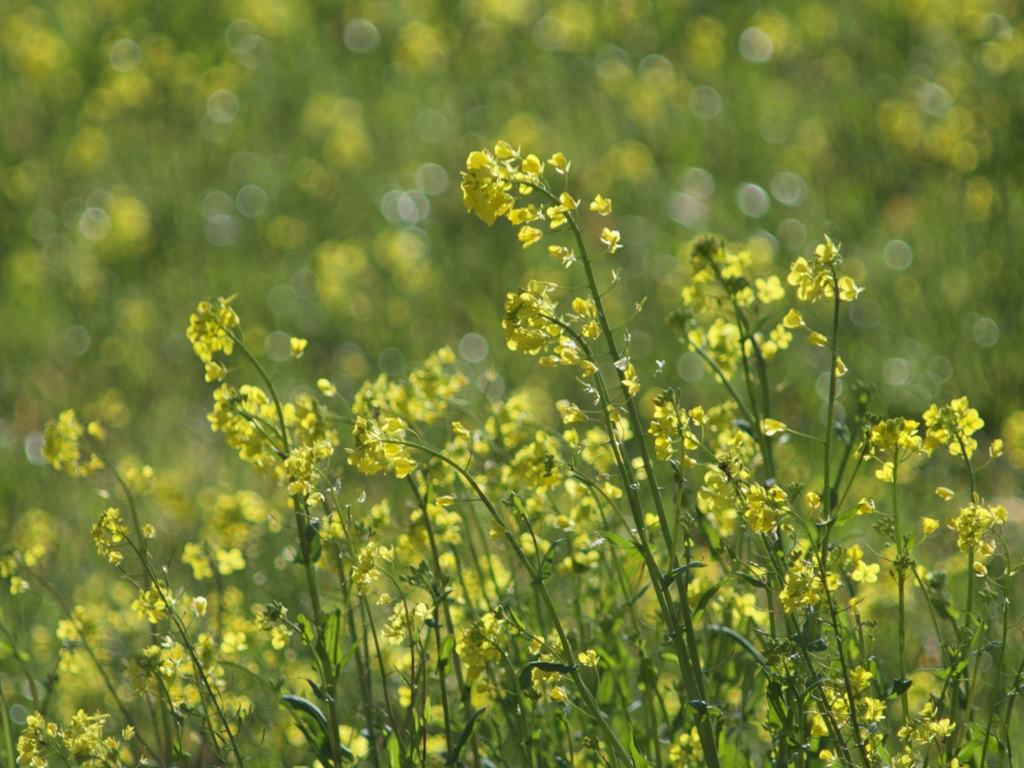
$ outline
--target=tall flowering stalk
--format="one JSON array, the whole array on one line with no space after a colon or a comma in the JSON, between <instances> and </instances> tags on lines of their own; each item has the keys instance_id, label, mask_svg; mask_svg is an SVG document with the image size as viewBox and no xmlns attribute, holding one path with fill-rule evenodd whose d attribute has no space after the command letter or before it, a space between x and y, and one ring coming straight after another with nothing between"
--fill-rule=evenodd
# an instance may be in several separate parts
<instances>
[{"instance_id":1,"label":"tall flowering stalk","mask_svg":"<svg viewBox=\"0 0 1024 768\"><path fill-rule=\"evenodd\" d=\"M588 295L573 300L571 314L560 316L549 296L556 287L531 281L526 289L507 294L503 324L508 348L541 357L541 364L570 366L578 370L599 411L632 518L632 544L642 556L663 617L667 637L677 656L685 693L694 712L703 755L709 766L719 766L717 741L700 658L688 596L687 569L680 569L679 554L651 453L645 440L637 441L642 470L638 472L627 452L626 437L618 419L623 418L633 435L642 435L645 426L636 403L641 386L634 363L622 351L610 324L589 252L577 215L580 203L566 191L555 193L544 177L545 164L536 155L521 153L506 142L499 142L492 153L485 150L470 153L462 182L465 207L490 225L500 216L519 227L518 238L525 249L544 237L539 225L546 224L550 230L569 229L573 246L551 245L548 252L568 267L578 262L585 273ZM602 226L599 242L610 255L621 248L620 232ZM612 214L612 201L598 194L588 208L600 217ZM546 162L566 181L571 165L560 152ZM652 534L662 539L668 559L656 557ZM603 354L594 349L598 339L604 346ZM646 498L639 491L643 484L649 489ZM612 363L602 370L603 359Z\"/></svg>"}]
</instances>

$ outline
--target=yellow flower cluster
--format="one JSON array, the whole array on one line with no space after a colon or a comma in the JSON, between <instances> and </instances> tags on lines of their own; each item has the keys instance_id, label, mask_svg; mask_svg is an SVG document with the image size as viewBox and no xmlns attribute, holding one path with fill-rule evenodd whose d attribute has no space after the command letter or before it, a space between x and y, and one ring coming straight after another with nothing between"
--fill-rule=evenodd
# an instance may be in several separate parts
<instances>
[{"instance_id":1,"label":"yellow flower cluster","mask_svg":"<svg viewBox=\"0 0 1024 768\"><path fill-rule=\"evenodd\" d=\"M407 425L400 417L385 417L379 420L369 419L361 416L356 418L353 434L354 447L349 450L348 463L364 474L371 475L384 470L392 470L398 478L405 477L417 467L417 463L412 457L408 446L402 444L405 438Z\"/></svg>"},{"instance_id":2,"label":"yellow flower cluster","mask_svg":"<svg viewBox=\"0 0 1024 768\"><path fill-rule=\"evenodd\" d=\"M899 737L911 747L920 747L928 744L938 739L945 739L953 733L956 725L947 717L940 717L934 702L928 701L918 715L909 723L901 728L898 733ZM906 762L905 765L913 765L913 762Z\"/></svg>"},{"instance_id":3,"label":"yellow flower cluster","mask_svg":"<svg viewBox=\"0 0 1024 768\"><path fill-rule=\"evenodd\" d=\"M1004 505L987 506L976 503L971 503L962 509L956 518L950 522L950 527L957 532L957 544L960 551L966 553L976 548L982 550L981 554L986 555L992 554L994 548L983 540L983 536L997 526L1005 523L1007 519L1007 513Z\"/></svg>"},{"instance_id":4,"label":"yellow flower cluster","mask_svg":"<svg viewBox=\"0 0 1024 768\"><path fill-rule=\"evenodd\" d=\"M784 586L779 594L779 598L785 611L791 614L803 607L815 607L822 604L825 599L823 585L814 564L810 560L803 558L796 558L791 562L784 581Z\"/></svg>"},{"instance_id":5,"label":"yellow flower cluster","mask_svg":"<svg viewBox=\"0 0 1024 768\"><path fill-rule=\"evenodd\" d=\"M192 342L195 353L204 363L211 363L215 352L221 352L228 357L233 353L235 339L231 331L239 326L240 321L231 304L235 296L225 298L221 297L214 302L200 302L195 313L191 314L189 325L186 332L188 339Z\"/></svg>"},{"instance_id":6,"label":"yellow flower cluster","mask_svg":"<svg viewBox=\"0 0 1024 768\"><path fill-rule=\"evenodd\" d=\"M948 447L949 453L954 456L963 455L969 460L977 446L977 440L972 436L986 424L980 417L977 410L970 407L967 396L952 400L947 406L931 405L923 415L923 420L927 428L924 444L924 449L929 453L936 448L944 445Z\"/></svg>"},{"instance_id":7,"label":"yellow flower cluster","mask_svg":"<svg viewBox=\"0 0 1024 768\"><path fill-rule=\"evenodd\" d=\"M122 521L120 510L111 506L103 512L97 522L92 528L92 536L100 555L106 557L109 563L117 565L123 561L124 556L120 549L127 541L129 531Z\"/></svg>"},{"instance_id":8,"label":"yellow flower cluster","mask_svg":"<svg viewBox=\"0 0 1024 768\"><path fill-rule=\"evenodd\" d=\"M279 461L282 451L279 435L274 434L274 426L277 420L276 408L267 393L258 386L246 384L237 388L223 384L213 392L214 407L208 418L212 431L224 433L228 445L236 449L243 460L251 464L259 471L265 473L270 472Z\"/></svg>"},{"instance_id":9,"label":"yellow flower cluster","mask_svg":"<svg viewBox=\"0 0 1024 768\"><path fill-rule=\"evenodd\" d=\"M792 511L785 490L776 485L766 488L755 481L748 486L745 500L746 504L744 516L753 532L761 534L771 533L776 529L780 517Z\"/></svg>"},{"instance_id":10,"label":"yellow flower cluster","mask_svg":"<svg viewBox=\"0 0 1024 768\"><path fill-rule=\"evenodd\" d=\"M554 284L531 279L524 289L508 293L504 306L505 312L502 322L506 342L509 349L531 355L538 354L561 336L561 328L556 324L557 310L549 295L557 288Z\"/></svg>"},{"instance_id":11,"label":"yellow flower cluster","mask_svg":"<svg viewBox=\"0 0 1024 768\"><path fill-rule=\"evenodd\" d=\"M471 622L468 627L459 630L456 650L467 669L466 675L469 680L475 680L485 671L489 663L501 659L501 649L507 636L504 619L498 617L495 612L489 611Z\"/></svg>"},{"instance_id":12,"label":"yellow flower cluster","mask_svg":"<svg viewBox=\"0 0 1024 768\"><path fill-rule=\"evenodd\" d=\"M420 367L411 372L405 380L395 382L383 373L375 380L365 382L355 396L352 407L353 414L369 417L380 415L397 416L407 423L435 424L444 417L453 399L469 382L455 367L455 355L449 347L442 347L431 354Z\"/></svg>"},{"instance_id":13,"label":"yellow flower cluster","mask_svg":"<svg viewBox=\"0 0 1024 768\"><path fill-rule=\"evenodd\" d=\"M868 437L872 449L885 455L882 466L875 473L878 478L887 482L892 480L895 464L901 462L914 455L922 453L924 449L924 441L918 432L919 422L909 419L893 418L880 421L871 426Z\"/></svg>"},{"instance_id":14,"label":"yellow flower cluster","mask_svg":"<svg viewBox=\"0 0 1024 768\"><path fill-rule=\"evenodd\" d=\"M689 330L687 336L691 345L704 351L727 377L733 373L742 355L751 358L758 354L765 360L771 360L791 343L792 335L784 324L780 323L765 333L756 330L744 337L744 310L756 310L782 299L785 293L779 278L774 275L763 277L755 276L755 258L751 249L728 250L723 241L712 237L703 237L694 244L692 252L693 272L690 282L682 290L682 301L691 315L720 311L725 304L730 304L737 316L733 318L717 317L706 327L696 327ZM714 291L714 286L725 291Z\"/></svg>"},{"instance_id":15,"label":"yellow flower cluster","mask_svg":"<svg viewBox=\"0 0 1024 768\"><path fill-rule=\"evenodd\" d=\"M696 449L698 445L696 437L689 429L691 419L698 424L702 424L704 416L703 411L700 407L692 409L688 414L676 401L677 394L672 390L665 390L653 399L654 410L648 433L654 437L655 454L657 459L663 461L675 456L681 447L687 451ZM682 456L684 466L693 466L696 462L688 456Z\"/></svg>"},{"instance_id":16,"label":"yellow flower cluster","mask_svg":"<svg viewBox=\"0 0 1024 768\"><path fill-rule=\"evenodd\" d=\"M24 730L20 735L17 742L18 764L32 768L46 768L49 764L46 756L55 754L60 756L65 764L74 764L87 768L119 768L125 765L121 760L124 744L134 738L134 729L130 726L125 727L119 740L112 736L103 737L103 728L110 715L104 713L86 714L83 710L79 710L64 728L55 723L49 722L38 712L28 716Z\"/></svg>"},{"instance_id":17,"label":"yellow flower cluster","mask_svg":"<svg viewBox=\"0 0 1024 768\"><path fill-rule=\"evenodd\" d=\"M140 589L137 597L132 604L132 610L136 611L140 619L144 619L151 624L156 624L167 617L169 608L173 607L173 601L156 584L146 589Z\"/></svg>"},{"instance_id":18,"label":"yellow flower cluster","mask_svg":"<svg viewBox=\"0 0 1024 768\"><path fill-rule=\"evenodd\" d=\"M72 477L84 477L103 467L105 463L94 453L90 454L88 459L83 460L80 442L86 431L95 438L102 440L104 436L103 428L96 422L91 422L86 429L78 419L74 410L69 409L62 412L56 421L50 421L44 428L44 437L42 451L44 457L52 467L65 472Z\"/></svg>"},{"instance_id":19,"label":"yellow flower cluster","mask_svg":"<svg viewBox=\"0 0 1024 768\"><path fill-rule=\"evenodd\" d=\"M467 159L461 185L465 207L490 226L501 216L519 228L517 238L525 248L537 243L545 233L533 224L547 220L551 231L564 227L581 203L565 191L556 195L550 191L544 178L545 162L533 154L525 154L501 139L492 152L485 149L471 152ZM621 234L616 230L604 226L599 237L607 252L613 253L621 248ZM612 210L612 202L598 194L589 207L600 216L608 216ZM569 267L575 257L570 249L560 246L550 246L548 252ZM556 153L546 162L560 174L567 175L570 164L561 153ZM551 204L535 203L517 204L535 192L539 192Z\"/></svg>"},{"instance_id":20,"label":"yellow flower cluster","mask_svg":"<svg viewBox=\"0 0 1024 768\"><path fill-rule=\"evenodd\" d=\"M842 263L839 247L826 234L824 243L817 246L814 257L809 261L799 256L791 265L787 281L797 288L797 296L800 301L813 302L822 297L831 297L837 292L840 301L853 302L863 290L848 276L839 276L838 271Z\"/></svg>"}]
</instances>

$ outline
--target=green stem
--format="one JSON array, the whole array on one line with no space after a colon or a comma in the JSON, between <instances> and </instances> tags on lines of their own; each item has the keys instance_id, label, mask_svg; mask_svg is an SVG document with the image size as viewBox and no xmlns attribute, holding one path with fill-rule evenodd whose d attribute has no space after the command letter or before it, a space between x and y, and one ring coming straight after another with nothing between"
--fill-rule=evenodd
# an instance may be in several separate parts
<instances>
[{"instance_id":1,"label":"green stem","mask_svg":"<svg viewBox=\"0 0 1024 768\"><path fill-rule=\"evenodd\" d=\"M531 586L535 588L548 612L561 642L566 664L573 667L571 675L584 701L586 710L596 723L618 758L628 764L631 762L628 751L624 748L611 728L583 680L573 660L572 647L561 623L559 612L556 608L544 581L530 559L522 549L514 534L505 524L500 514L471 474L464 470L458 463L441 453L425 445L397 440L390 440L390 442L420 451L450 466L470 487L477 496L495 522L503 532L517 559L525 568L530 578Z\"/></svg>"},{"instance_id":2,"label":"green stem","mask_svg":"<svg viewBox=\"0 0 1024 768\"><path fill-rule=\"evenodd\" d=\"M679 620L672 598L662 584L662 573L654 557L646 538L646 526L637 490L638 486L631 466L622 456L617 456L620 471L636 522L641 545L640 549L648 568L663 614L668 621L690 694L703 702L707 699L691 616L688 609L685 580L682 576L676 580L680 591L680 601L684 604L682 625ZM668 552L675 564L676 550L647 442L643 437L643 425L635 399L625 386L625 373L619 369L619 380L631 428L637 436L642 462ZM621 357L603 302L590 259L577 221L570 215L567 220L579 250L580 261L584 268L589 292L606 345L613 361L619 361ZM711 768L719 768L717 741L708 718L700 717L696 722L706 764ZM618 454L618 443L613 430L609 430L612 447ZM558 199L546 189L539 189L551 201L557 203ZM601 401L607 406L612 403L605 393ZM683 629L683 641L679 639L679 628ZM606 422L610 419L605 408Z\"/></svg>"},{"instance_id":3,"label":"green stem","mask_svg":"<svg viewBox=\"0 0 1024 768\"><path fill-rule=\"evenodd\" d=\"M304 500L298 496L292 496L294 518L304 574L318 633L322 631L325 618L321 603L320 590L306 534L306 528L311 517ZM328 736L333 760L336 766L341 766L343 752L341 748L339 729L340 724L336 694L337 678L330 657L322 657L319 661L323 687L328 694L326 705L330 732ZM279 423L280 455L283 462L290 454L290 440L282 404L272 380L258 359L248 348L241 337L229 329L225 329L232 337L244 355L251 363L266 386L274 404ZM315 654L323 656L327 653L314 650Z\"/></svg>"},{"instance_id":4,"label":"green stem","mask_svg":"<svg viewBox=\"0 0 1024 768\"><path fill-rule=\"evenodd\" d=\"M1011 588L1011 573L1010 554L1007 546L1003 540L1004 572L1001 636L995 672L995 683L994 688L998 689L1005 660L1005 654L1009 631L1009 615ZM995 691L993 691L985 731L985 735L980 765L985 766L987 754L995 720L995 716L998 703Z\"/></svg>"},{"instance_id":5,"label":"green stem","mask_svg":"<svg viewBox=\"0 0 1024 768\"><path fill-rule=\"evenodd\" d=\"M906 543L902 533L899 511L898 477L899 459L899 449L895 448L893 453L892 488L892 497L893 513L897 551L897 561L895 565L898 587L898 633L899 655L898 659L899 673L901 681L907 680L906 660L906 618L905 589L907 562L909 556L906 550ZM901 693L901 699L903 715L903 724L906 725L910 718L909 697L906 689L906 683L902 683L904 689Z\"/></svg>"}]
</instances>

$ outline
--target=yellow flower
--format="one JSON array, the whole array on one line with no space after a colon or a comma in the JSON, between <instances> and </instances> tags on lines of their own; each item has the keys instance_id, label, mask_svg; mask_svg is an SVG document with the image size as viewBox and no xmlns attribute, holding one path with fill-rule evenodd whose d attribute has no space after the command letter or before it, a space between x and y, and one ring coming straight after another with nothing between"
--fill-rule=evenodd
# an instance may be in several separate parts
<instances>
[{"instance_id":1,"label":"yellow flower","mask_svg":"<svg viewBox=\"0 0 1024 768\"><path fill-rule=\"evenodd\" d=\"M984 426L984 422L980 417L976 409L970 407L967 397L962 397L952 401L946 406L931 405L922 417L927 429L924 446L927 453L942 445L947 445L950 454L956 456L963 454L969 459L978 445L973 435Z\"/></svg>"},{"instance_id":2,"label":"yellow flower","mask_svg":"<svg viewBox=\"0 0 1024 768\"><path fill-rule=\"evenodd\" d=\"M641 386L637 377L635 367L630 362L623 373L622 380L622 384L630 397L635 396L640 390Z\"/></svg>"},{"instance_id":3,"label":"yellow flower","mask_svg":"<svg viewBox=\"0 0 1024 768\"><path fill-rule=\"evenodd\" d=\"M780 517L790 510L788 499L785 492L778 486L766 488L758 483L751 483L747 492L744 516L754 533L768 534L775 530Z\"/></svg>"},{"instance_id":4,"label":"yellow flower","mask_svg":"<svg viewBox=\"0 0 1024 768\"><path fill-rule=\"evenodd\" d=\"M770 436L787 431L787 426L783 423L774 419L767 418L762 421L762 428L765 435Z\"/></svg>"},{"instance_id":5,"label":"yellow flower","mask_svg":"<svg viewBox=\"0 0 1024 768\"><path fill-rule=\"evenodd\" d=\"M599 215L604 216L611 214L612 210L612 201L603 197L602 195L597 194L589 206L590 210L597 212Z\"/></svg>"},{"instance_id":6,"label":"yellow flower","mask_svg":"<svg viewBox=\"0 0 1024 768\"><path fill-rule=\"evenodd\" d=\"M859 560L850 575L851 579L856 582L871 583L877 582L880 569L879 564L866 564L863 560Z\"/></svg>"},{"instance_id":7,"label":"yellow flower","mask_svg":"<svg viewBox=\"0 0 1024 768\"><path fill-rule=\"evenodd\" d=\"M244 570L246 565L245 560L240 549L236 547L226 550L218 548L215 552L215 558L217 562L217 570L222 575L228 575L234 572Z\"/></svg>"},{"instance_id":8,"label":"yellow flower","mask_svg":"<svg viewBox=\"0 0 1024 768\"><path fill-rule=\"evenodd\" d=\"M812 720L811 735L819 737L829 736L829 732L825 720L821 714L815 714Z\"/></svg>"},{"instance_id":9,"label":"yellow flower","mask_svg":"<svg viewBox=\"0 0 1024 768\"><path fill-rule=\"evenodd\" d=\"M755 281L755 289L758 300L763 304L767 304L784 298L785 293L780 280L777 276L773 275L766 279L758 278Z\"/></svg>"},{"instance_id":10,"label":"yellow flower","mask_svg":"<svg viewBox=\"0 0 1024 768\"><path fill-rule=\"evenodd\" d=\"M522 160L522 169L525 173L533 175L538 175L542 173L544 168L543 162L534 154L530 154Z\"/></svg>"},{"instance_id":11,"label":"yellow flower","mask_svg":"<svg viewBox=\"0 0 1024 768\"><path fill-rule=\"evenodd\" d=\"M509 159L517 156L518 154L506 140L499 140L495 146L494 153L497 158L502 159Z\"/></svg>"},{"instance_id":12,"label":"yellow flower","mask_svg":"<svg viewBox=\"0 0 1024 768\"><path fill-rule=\"evenodd\" d=\"M839 279L839 296L841 301L850 302L854 301L864 289L856 285L852 278L844 276Z\"/></svg>"},{"instance_id":13,"label":"yellow flower","mask_svg":"<svg viewBox=\"0 0 1024 768\"><path fill-rule=\"evenodd\" d=\"M309 342L305 339L294 337L290 339L290 351L292 359L299 359L303 354Z\"/></svg>"},{"instance_id":14,"label":"yellow flower","mask_svg":"<svg viewBox=\"0 0 1024 768\"><path fill-rule=\"evenodd\" d=\"M601 237L601 241L607 248L609 253L613 253L621 248L621 236L619 232L606 227L602 229Z\"/></svg>"},{"instance_id":15,"label":"yellow flower","mask_svg":"<svg viewBox=\"0 0 1024 768\"><path fill-rule=\"evenodd\" d=\"M784 581L784 586L779 594L779 598L786 612L792 614L800 607L817 605L824 599L821 581L817 574L813 564L809 560L797 558L790 565Z\"/></svg>"},{"instance_id":16,"label":"yellow flower","mask_svg":"<svg viewBox=\"0 0 1024 768\"><path fill-rule=\"evenodd\" d=\"M524 224L543 218L535 206L531 204L521 208L514 208L507 213L507 218L511 224L518 226Z\"/></svg>"},{"instance_id":17,"label":"yellow flower","mask_svg":"<svg viewBox=\"0 0 1024 768\"><path fill-rule=\"evenodd\" d=\"M561 152L556 152L547 162L560 173L564 174L569 171L570 163Z\"/></svg>"},{"instance_id":18,"label":"yellow flower","mask_svg":"<svg viewBox=\"0 0 1024 768\"><path fill-rule=\"evenodd\" d=\"M523 243L523 247L524 249L532 245L541 239L543 233L540 229L527 225L520 228L518 235L519 241Z\"/></svg>"},{"instance_id":19,"label":"yellow flower","mask_svg":"<svg viewBox=\"0 0 1024 768\"><path fill-rule=\"evenodd\" d=\"M197 581L212 577L213 573L209 560L205 552L200 545L192 542L188 542L184 546L181 558L182 562L192 568L193 576Z\"/></svg>"},{"instance_id":20,"label":"yellow flower","mask_svg":"<svg viewBox=\"0 0 1024 768\"><path fill-rule=\"evenodd\" d=\"M782 322L785 327L789 329L797 329L805 326L802 313L795 309L790 309L784 317Z\"/></svg>"},{"instance_id":21,"label":"yellow flower","mask_svg":"<svg viewBox=\"0 0 1024 768\"><path fill-rule=\"evenodd\" d=\"M560 259L564 267L568 267L575 262L575 255L572 249L562 246L553 245L548 247L548 252L551 257Z\"/></svg>"},{"instance_id":22,"label":"yellow flower","mask_svg":"<svg viewBox=\"0 0 1024 768\"><path fill-rule=\"evenodd\" d=\"M226 377L228 371L226 367L218 361L210 361L205 364L205 380L208 382L219 381Z\"/></svg>"},{"instance_id":23,"label":"yellow flower","mask_svg":"<svg viewBox=\"0 0 1024 768\"><path fill-rule=\"evenodd\" d=\"M335 397L337 394L337 390L334 384L329 380L325 378L319 378L316 383L319 390L325 397Z\"/></svg>"},{"instance_id":24,"label":"yellow flower","mask_svg":"<svg viewBox=\"0 0 1024 768\"><path fill-rule=\"evenodd\" d=\"M922 527L925 537L935 532L939 526L938 520L928 517L923 517L921 521L922 523Z\"/></svg>"}]
</instances>

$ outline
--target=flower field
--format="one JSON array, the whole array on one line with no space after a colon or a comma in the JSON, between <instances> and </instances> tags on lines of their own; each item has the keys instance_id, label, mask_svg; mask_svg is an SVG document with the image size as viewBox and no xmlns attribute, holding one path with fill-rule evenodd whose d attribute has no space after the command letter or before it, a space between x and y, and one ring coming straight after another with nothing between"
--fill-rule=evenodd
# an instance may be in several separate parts
<instances>
[{"instance_id":1,"label":"flower field","mask_svg":"<svg viewBox=\"0 0 1024 768\"><path fill-rule=\"evenodd\" d=\"M598 766L1015 766L1023 761L1022 538L1024 258L1019 127L1024 121L1024 9L999 1L703 3L695 0L503 1L14 0L0 10L0 552L0 766Z\"/></svg>"}]
</instances>

